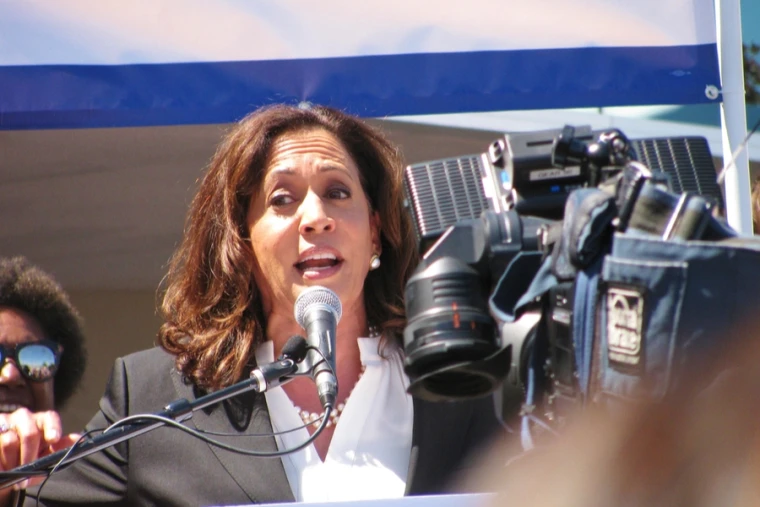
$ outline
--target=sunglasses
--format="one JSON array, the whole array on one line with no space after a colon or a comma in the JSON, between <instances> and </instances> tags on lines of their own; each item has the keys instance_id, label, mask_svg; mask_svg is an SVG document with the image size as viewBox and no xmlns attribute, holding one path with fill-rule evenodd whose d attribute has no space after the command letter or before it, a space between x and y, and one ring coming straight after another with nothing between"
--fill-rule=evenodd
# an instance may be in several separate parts
<instances>
[{"instance_id":1,"label":"sunglasses","mask_svg":"<svg viewBox=\"0 0 760 507\"><path fill-rule=\"evenodd\" d=\"M44 340L36 342L28 342L10 346L0 344L0 370L8 359L13 359L17 368L25 379L35 382L44 382L54 377L58 368L62 351L62 346L54 341Z\"/></svg>"}]
</instances>

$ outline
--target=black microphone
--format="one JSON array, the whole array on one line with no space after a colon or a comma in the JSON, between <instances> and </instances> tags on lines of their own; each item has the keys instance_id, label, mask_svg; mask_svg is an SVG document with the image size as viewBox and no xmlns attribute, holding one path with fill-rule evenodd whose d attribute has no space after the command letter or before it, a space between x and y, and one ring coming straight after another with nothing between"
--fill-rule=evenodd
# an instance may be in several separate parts
<instances>
[{"instance_id":1,"label":"black microphone","mask_svg":"<svg viewBox=\"0 0 760 507\"><path fill-rule=\"evenodd\" d=\"M308 345L305 339L300 336L292 336L285 344L277 361L262 366L253 370L249 377L256 382L255 387L256 392L262 393L270 389L283 384L293 379L292 375L298 370L298 363L304 360L308 349Z\"/></svg>"},{"instance_id":2,"label":"black microphone","mask_svg":"<svg viewBox=\"0 0 760 507\"><path fill-rule=\"evenodd\" d=\"M309 345L319 351L310 350L307 359L311 359L311 375L316 384L319 398L324 409L329 405L335 409L338 389L335 373L336 326L342 316L342 307L339 297L332 291L322 286L313 286L304 290L298 297L295 303L294 310L296 321L306 332L306 339Z\"/></svg>"}]
</instances>

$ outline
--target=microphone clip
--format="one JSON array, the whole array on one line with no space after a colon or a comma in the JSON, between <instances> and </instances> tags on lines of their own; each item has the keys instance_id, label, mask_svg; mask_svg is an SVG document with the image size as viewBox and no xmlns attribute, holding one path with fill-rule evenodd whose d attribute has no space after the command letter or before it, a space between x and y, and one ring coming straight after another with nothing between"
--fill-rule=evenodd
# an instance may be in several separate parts
<instances>
[{"instance_id":1,"label":"microphone clip","mask_svg":"<svg viewBox=\"0 0 760 507\"><path fill-rule=\"evenodd\" d=\"M262 393L272 388L285 384L294 378L293 375L298 371L298 364L291 359L285 358L255 369L251 373L251 379L256 382L256 391Z\"/></svg>"}]
</instances>

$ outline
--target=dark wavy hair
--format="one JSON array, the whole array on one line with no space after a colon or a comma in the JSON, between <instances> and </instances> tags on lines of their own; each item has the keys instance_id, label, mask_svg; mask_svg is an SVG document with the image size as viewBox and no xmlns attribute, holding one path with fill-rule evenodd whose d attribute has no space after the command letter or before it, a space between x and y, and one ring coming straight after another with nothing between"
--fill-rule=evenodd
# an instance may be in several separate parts
<instances>
[{"instance_id":1,"label":"dark wavy hair","mask_svg":"<svg viewBox=\"0 0 760 507\"><path fill-rule=\"evenodd\" d=\"M56 408L62 407L77 389L84 373L87 358L85 346L82 319L61 286L52 276L33 264L23 256L9 258L0 258L0 307L7 307L22 311L32 317L41 326L46 338L59 343L63 348L60 364L54 379L54 403Z\"/></svg>"},{"instance_id":2,"label":"dark wavy hair","mask_svg":"<svg viewBox=\"0 0 760 507\"><path fill-rule=\"evenodd\" d=\"M170 263L161 307L165 321L159 332L159 345L177 357L177 366L188 381L205 390L219 389L238 381L253 364L253 348L266 339L261 295L253 277L254 257L246 221L250 201L257 193L262 182L273 142L284 133L317 128L326 130L340 140L358 166L363 186L372 210L378 212L381 222L382 266L368 275L363 289L368 322L381 329L383 345L400 343L406 321L403 298L405 284L415 267L418 259L410 218L403 205L403 163L397 148L377 129L357 118L334 109L320 106L299 107L276 105L257 110L236 124L220 144L190 206L183 238Z\"/></svg>"}]
</instances>

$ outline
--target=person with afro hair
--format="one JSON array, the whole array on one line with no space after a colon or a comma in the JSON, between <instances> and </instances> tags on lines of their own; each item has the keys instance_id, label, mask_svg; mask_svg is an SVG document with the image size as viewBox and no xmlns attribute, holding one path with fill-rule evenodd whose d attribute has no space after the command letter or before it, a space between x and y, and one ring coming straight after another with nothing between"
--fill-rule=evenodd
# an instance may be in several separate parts
<instances>
[{"instance_id":1,"label":"person with afro hair","mask_svg":"<svg viewBox=\"0 0 760 507\"><path fill-rule=\"evenodd\" d=\"M82 319L59 283L50 275L23 257L0 258L0 440L7 449L13 450L38 428L44 431L39 443L40 448L48 447L52 450L69 446L76 440L77 435L62 435L60 418L58 412L79 386L85 369L86 357ZM15 467L17 459L13 452L0 452L0 459L6 469ZM37 428L27 428L31 424Z\"/></svg>"}]
</instances>

